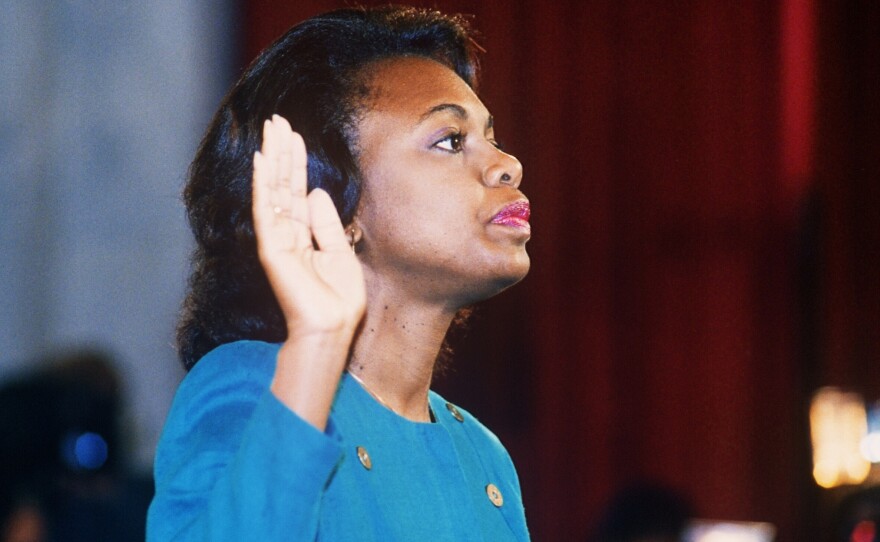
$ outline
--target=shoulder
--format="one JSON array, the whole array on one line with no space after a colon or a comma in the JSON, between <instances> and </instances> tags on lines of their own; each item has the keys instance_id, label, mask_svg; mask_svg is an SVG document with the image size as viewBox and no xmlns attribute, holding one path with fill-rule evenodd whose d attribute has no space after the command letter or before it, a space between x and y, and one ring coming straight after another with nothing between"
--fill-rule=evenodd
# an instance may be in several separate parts
<instances>
[{"instance_id":1,"label":"shoulder","mask_svg":"<svg viewBox=\"0 0 880 542\"><path fill-rule=\"evenodd\" d=\"M268 390L274 371L279 345L256 341L239 341L219 346L204 356L189 372L179 386L174 398L164 432L166 438L178 431L186 432L194 426L216 426L216 431L222 431L225 424L233 423L237 420L247 418L259 400Z\"/></svg>"},{"instance_id":2,"label":"shoulder","mask_svg":"<svg viewBox=\"0 0 880 542\"><path fill-rule=\"evenodd\" d=\"M240 373L244 375L266 373L271 374L274 369L275 360L280 347L280 343L272 343L250 340L242 340L221 345L215 348L202 357L189 372L190 376L205 373L227 372Z\"/></svg>"},{"instance_id":3,"label":"shoulder","mask_svg":"<svg viewBox=\"0 0 880 542\"><path fill-rule=\"evenodd\" d=\"M200 359L185 377L178 390L178 395L196 393L201 389L234 386L256 386L260 388L267 388L274 372L280 344L257 341L237 341L218 346Z\"/></svg>"}]
</instances>

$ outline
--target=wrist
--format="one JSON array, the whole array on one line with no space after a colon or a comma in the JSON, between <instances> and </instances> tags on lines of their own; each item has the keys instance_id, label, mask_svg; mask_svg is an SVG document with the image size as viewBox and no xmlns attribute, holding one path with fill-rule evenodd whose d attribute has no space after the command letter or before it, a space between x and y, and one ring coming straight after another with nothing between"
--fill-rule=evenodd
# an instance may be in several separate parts
<instances>
[{"instance_id":1,"label":"wrist","mask_svg":"<svg viewBox=\"0 0 880 542\"><path fill-rule=\"evenodd\" d=\"M287 336L284 342L292 345L297 344L307 344L319 348L329 347L335 344L343 343L350 344L355 331L357 327L357 323L353 322L340 322L332 325L316 326L305 326L300 323L287 326Z\"/></svg>"},{"instance_id":2,"label":"wrist","mask_svg":"<svg viewBox=\"0 0 880 542\"><path fill-rule=\"evenodd\" d=\"M353 331L341 330L337 332L316 332L304 333L300 330L295 337L288 337L279 350L274 376L270 386L271 392L284 404L302 418L320 430L324 430L341 376L347 363Z\"/></svg>"},{"instance_id":3,"label":"wrist","mask_svg":"<svg viewBox=\"0 0 880 542\"><path fill-rule=\"evenodd\" d=\"M350 342L353 335L363 317L363 310L348 314L337 314L329 318L318 318L311 314L305 315L300 314L298 318L285 316L287 324L287 342L294 342L305 341L314 343L319 346L323 343L330 343L341 340Z\"/></svg>"}]
</instances>

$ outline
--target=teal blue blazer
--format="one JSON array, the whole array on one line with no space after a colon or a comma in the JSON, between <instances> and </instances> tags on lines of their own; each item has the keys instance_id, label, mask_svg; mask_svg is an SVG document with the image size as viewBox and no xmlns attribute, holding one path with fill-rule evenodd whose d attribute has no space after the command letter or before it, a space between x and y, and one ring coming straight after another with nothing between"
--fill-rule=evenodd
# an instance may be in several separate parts
<instances>
[{"instance_id":1,"label":"teal blue blazer","mask_svg":"<svg viewBox=\"0 0 880 542\"><path fill-rule=\"evenodd\" d=\"M429 400L435 423L416 423L401 417L379 404L347 373L342 377L325 432L319 431L280 403L269 390L280 345L242 340L218 347L198 362L179 386L159 444L155 464L156 493L148 512L147 541L394 541L524 541L529 539L518 478L510 457L497 438L469 413L450 404L431 391Z\"/></svg>"}]
</instances>

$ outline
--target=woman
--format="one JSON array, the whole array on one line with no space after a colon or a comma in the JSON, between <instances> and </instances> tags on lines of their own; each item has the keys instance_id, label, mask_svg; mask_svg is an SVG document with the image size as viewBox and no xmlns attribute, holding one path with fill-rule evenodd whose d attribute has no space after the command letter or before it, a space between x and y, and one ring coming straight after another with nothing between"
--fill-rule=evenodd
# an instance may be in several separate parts
<instances>
[{"instance_id":1,"label":"woman","mask_svg":"<svg viewBox=\"0 0 880 542\"><path fill-rule=\"evenodd\" d=\"M262 53L225 99L194 161L185 199L199 248L178 341L184 363L191 370L178 391L156 456L156 494L148 520L148 540L528 540L517 476L508 455L496 438L473 417L430 391L431 376L447 329L461 308L495 294L522 279L528 270L529 206L519 189L522 165L495 144L492 117L475 94L476 64L469 31L461 19L430 11L392 7L337 11L302 22Z\"/></svg>"}]
</instances>

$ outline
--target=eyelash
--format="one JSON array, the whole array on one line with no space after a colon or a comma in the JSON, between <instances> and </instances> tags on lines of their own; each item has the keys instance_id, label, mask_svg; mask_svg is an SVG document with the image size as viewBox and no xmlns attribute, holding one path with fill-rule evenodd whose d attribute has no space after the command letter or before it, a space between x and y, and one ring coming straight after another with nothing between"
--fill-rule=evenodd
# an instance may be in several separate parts
<instances>
[{"instance_id":1,"label":"eyelash","mask_svg":"<svg viewBox=\"0 0 880 542\"><path fill-rule=\"evenodd\" d=\"M465 134L458 132L454 132L444 137L435 143L434 146L446 152L453 153L457 153L462 151L465 138ZM490 138L489 142L497 149L503 151L503 145L498 141ZM439 146L446 141L450 142L450 148L448 149Z\"/></svg>"},{"instance_id":2,"label":"eyelash","mask_svg":"<svg viewBox=\"0 0 880 542\"><path fill-rule=\"evenodd\" d=\"M454 132L447 135L435 143L434 146L443 151L450 153L457 153L462 151L465 135L460 132ZM450 148L444 148L440 145L446 142L450 142Z\"/></svg>"}]
</instances>

